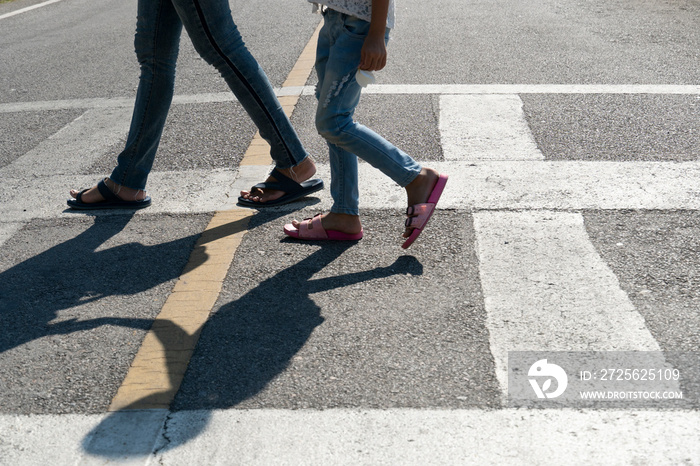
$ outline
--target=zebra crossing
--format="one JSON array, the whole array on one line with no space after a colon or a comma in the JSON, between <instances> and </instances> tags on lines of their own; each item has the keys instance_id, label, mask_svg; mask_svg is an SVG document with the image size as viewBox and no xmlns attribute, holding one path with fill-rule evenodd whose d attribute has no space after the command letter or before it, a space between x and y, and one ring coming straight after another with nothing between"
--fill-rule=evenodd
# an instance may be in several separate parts
<instances>
[{"instance_id":1,"label":"zebra crossing","mask_svg":"<svg viewBox=\"0 0 700 466\"><path fill-rule=\"evenodd\" d=\"M423 91L440 95L441 116L439 123L444 160L434 165L454 177L448 188L448 196L442 201L444 208L497 209L697 209L700 201L696 180L700 169L699 162L620 162L546 161L537 147L523 115L519 92L659 93L700 95L700 86L571 86L567 87L497 86L416 86L387 85L369 89L368 94L389 95ZM88 99L81 101L0 104L0 113L88 107L86 111L72 122L12 163L0 169L0 174L8 187L1 195L7 212L2 229L16 220L51 217L63 207L65 186L88 186L94 183L94 176L76 175L109 147L119 142L127 132L131 108L125 99ZM246 189L267 170L255 165L210 171L170 172L154 172L150 190L161 200L150 212L208 212L233 208L239 189ZM375 205L375 195L385 192L392 184L370 167L363 167L366 206ZM223 93L176 97L174 104L225 102L233 98ZM162 196L160 191L178 176L192 191L181 193L171 190ZM311 87L278 88L278 96L310 95ZM381 201L381 207L403 208L403 198L394 196ZM329 178L328 165L320 165L319 176Z\"/></svg>"},{"instance_id":2,"label":"zebra crossing","mask_svg":"<svg viewBox=\"0 0 700 466\"><path fill-rule=\"evenodd\" d=\"M636 209L645 210L700 209L699 162L614 162L548 161L541 153L524 117L520 92L620 92L700 94L698 86L497 87L388 85L369 87L368 92L384 96L415 92L439 94L439 127L444 160L431 165L451 176L439 210L473 218L474 242L464 247L475 251L486 319L487 343L502 401L506 399L508 351L657 351L661 348L615 275L589 238L582 210ZM536 463L551 462L615 464L700 463L698 411L553 409L547 410L507 409L503 401L502 408L483 407L444 409L341 407L326 409L226 409L59 415L0 415L5 438L0 448L10 464L33 464L47 459L47 452L60 463L97 464L120 460L135 464L183 464L228 462L231 457L239 464L407 464ZM93 185L95 174L80 174L105 150L119 141L127 131L130 109L123 99L0 105L0 112L34 111L38 108L88 108L81 116L0 171L5 187L0 197L6 213L0 223L0 247L32 219L63 218L67 187ZM234 209L237 193L265 177L269 166L249 165L227 169L154 172L149 181L154 206L136 215L209 213ZM362 208L370 212L402 211L405 201L396 187L377 171L363 163L360 173ZM178 96L174 104L230 101L227 95ZM112 433L128 426L132 446L115 445ZM278 89L278 95L310 95L310 87ZM313 209L326 210L331 204L326 190ZM320 162L317 175L329 180L329 166ZM240 249L236 254L244 256L256 253Z\"/></svg>"}]
</instances>

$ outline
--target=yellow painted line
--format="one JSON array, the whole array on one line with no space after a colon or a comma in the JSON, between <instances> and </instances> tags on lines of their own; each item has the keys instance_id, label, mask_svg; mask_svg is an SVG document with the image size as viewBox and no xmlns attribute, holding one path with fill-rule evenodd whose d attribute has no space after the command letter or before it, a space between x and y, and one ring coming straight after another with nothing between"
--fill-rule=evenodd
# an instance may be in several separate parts
<instances>
[{"instance_id":1,"label":"yellow painted line","mask_svg":"<svg viewBox=\"0 0 700 466\"><path fill-rule=\"evenodd\" d=\"M322 26L322 22L318 26L283 84L282 88L291 87L301 87L305 86L315 62L315 55L317 39ZM240 164L241 166L262 165L270 165L272 161L269 154L270 146L261 138L259 133L256 133ZM300 95L281 96L278 99L287 117L291 116L298 102Z\"/></svg>"},{"instance_id":2,"label":"yellow painted line","mask_svg":"<svg viewBox=\"0 0 700 466\"><path fill-rule=\"evenodd\" d=\"M317 39L323 24L321 22L317 27L309 41L306 45L293 68L292 69L287 79L283 84L283 87L290 87L303 86L305 85L312 70L315 60Z\"/></svg>"},{"instance_id":3,"label":"yellow painted line","mask_svg":"<svg viewBox=\"0 0 700 466\"><path fill-rule=\"evenodd\" d=\"M186 266L140 347L125 378L111 402L108 411L143 409L168 409L179 388L202 329L208 318L217 300L236 251L247 231L247 226L255 211L247 208L216 212L197 242ZM282 87L304 86L312 70L315 57L315 46L321 25L318 26ZM251 142L240 165L270 165L269 146L257 133ZM279 97L279 101L288 117L291 117L300 95Z\"/></svg>"},{"instance_id":4,"label":"yellow painted line","mask_svg":"<svg viewBox=\"0 0 700 466\"><path fill-rule=\"evenodd\" d=\"M215 213L209 224L198 240L183 273L179 278L135 357L131 367L110 406L109 411L128 409L167 409L179 387L203 326L215 304L235 253L247 229L247 225L254 212L248 208Z\"/></svg>"}]
</instances>

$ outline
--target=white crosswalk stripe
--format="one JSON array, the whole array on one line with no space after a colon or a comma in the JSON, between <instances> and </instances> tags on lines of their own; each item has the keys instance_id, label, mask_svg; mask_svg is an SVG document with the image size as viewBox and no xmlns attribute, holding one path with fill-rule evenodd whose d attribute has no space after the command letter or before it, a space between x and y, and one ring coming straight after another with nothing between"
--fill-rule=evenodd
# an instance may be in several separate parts
<instances>
[{"instance_id":1,"label":"white crosswalk stripe","mask_svg":"<svg viewBox=\"0 0 700 466\"><path fill-rule=\"evenodd\" d=\"M695 209L700 208L700 188L696 181L700 175L700 162L635 162L523 161L467 162L452 161L429 164L434 168L450 175L450 181L440 202L440 208L465 209L547 209L566 210L599 209ZM381 208L404 209L405 197L390 180L371 166L360 164L361 208ZM328 167L320 166L319 176L328 178L330 172Z\"/></svg>"},{"instance_id":2,"label":"white crosswalk stripe","mask_svg":"<svg viewBox=\"0 0 700 466\"><path fill-rule=\"evenodd\" d=\"M30 175L34 177L50 177L60 175L71 175L90 165L116 143L125 138L128 131L131 114L131 108L108 108L104 109L90 109L37 146L7 166L0 169L0 177L5 178L20 177L24 175Z\"/></svg>"},{"instance_id":3,"label":"white crosswalk stripe","mask_svg":"<svg viewBox=\"0 0 700 466\"><path fill-rule=\"evenodd\" d=\"M0 222L0 247L2 247L3 243L13 236L22 226L22 222Z\"/></svg>"},{"instance_id":4,"label":"white crosswalk stripe","mask_svg":"<svg viewBox=\"0 0 700 466\"><path fill-rule=\"evenodd\" d=\"M700 412L691 412L540 410L359 410L255 410L187 411L170 414L167 438L179 448L168 448L160 431L137 438L137 445L102 445L103 456L86 454L77 439L89 438L90 433L107 415L22 416L0 416L5 443L26 446L20 457L15 450L6 459L16 461L8 464L42 464L49 448L55 464L105 464L109 461L120 464L161 465L213 464L221 460L223 450L239 464L259 465L278 464L450 464L605 464L613 465L639 464L696 464L700 459L697 426L700 421ZM139 424L133 416L145 416L149 413L118 413L131 419L124 425L143 435ZM143 448L157 437L162 438L155 448ZM153 450L159 451L155 456L148 454Z\"/></svg>"},{"instance_id":5,"label":"white crosswalk stripe","mask_svg":"<svg viewBox=\"0 0 700 466\"><path fill-rule=\"evenodd\" d=\"M440 131L444 157L446 161L459 160L543 160L544 156L539 150L522 111L523 103L518 95L442 95L440 101Z\"/></svg>"},{"instance_id":6,"label":"white crosswalk stripe","mask_svg":"<svg viewBox=\"0 0 700 466\"><path fill-rule=\"evenodd\" d=\"M600 257L591 243L585 230L583 217L577 213L546 211L505 212L501 211L484 211L475 213L476 243L490 339L490 345L496 364L497 376L503 390L507 394L508 351L660 351L659 347L612 272Z\"/></svg>"},{"instance_id":7,"label":"white crosswalk stripe","mask_svg":"<svg viewBox=\"0 0 700 466\"><path fill-rule=\"evenodd\" d=\"M700 209L700 188L696 182L700 175L700 162L517 162L440 162L430 164L435 168L450 175L450 181L440 202L440 208L461 209L544 209L567 210L594 209ZM149 179L149 191L155 203L147 212L210 212L234 207L240 189L247 189L268 173L269 167L244 167L240 170L193 170L186 172L153 172ZM64 175L60 177L39 177L26 174L22 177L9 177L2 179L6 188L0 195L5 212L2 222L26 221L32 218L50 218L65 210L69 187L90 187L96 182L95 175ZM405 195L386 177L371 166L360 164L361 209L405 209ZM331 172L327 164L319 164L317 177L328 180ZM319 194L321 209L330 207L330 197L327 191Z\"/></svg>"}]
</instances>

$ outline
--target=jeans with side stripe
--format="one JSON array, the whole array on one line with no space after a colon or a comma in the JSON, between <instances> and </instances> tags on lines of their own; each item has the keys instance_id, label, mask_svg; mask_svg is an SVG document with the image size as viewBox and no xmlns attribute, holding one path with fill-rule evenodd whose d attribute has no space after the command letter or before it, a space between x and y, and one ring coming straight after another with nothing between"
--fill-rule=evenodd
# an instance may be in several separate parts
<instances>
[{"instance_id":1,"label":"jeans with side stripe","mask_svg":"<svg viewBox=\"0 0 700 466\"><path fill-rule=\"evenodd\" d=\"M275 95L267 77L244 43L232 16L228 0L139 0L136 33L134 44L141 71L133 116L125 147L118 157L117 166L110 177L116 183L134 189L144 189L155 157L174 92L175 71L183 25L197 51L206 62L214 66L221 74L236 97L258 128L261 136L271 145L270 154L278 168L289 168L297 165L306 158L307 154Z\"/></svg>"}]
</instances>

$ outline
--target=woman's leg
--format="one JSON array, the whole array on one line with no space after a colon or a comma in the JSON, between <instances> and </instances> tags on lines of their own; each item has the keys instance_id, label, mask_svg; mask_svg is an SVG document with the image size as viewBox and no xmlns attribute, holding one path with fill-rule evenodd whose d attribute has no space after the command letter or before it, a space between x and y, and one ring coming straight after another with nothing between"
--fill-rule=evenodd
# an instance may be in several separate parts
<instances>
[{"instance_id":1,"label":"woman's leg","mask_svg":"<svg viewBox=\"0 0 700 466\"><path fill-rule=\"evenodd\" d=\"M127 188L144 189L155 157L174 92L175 69L178 55L182 24L170 0L139 0L138 6L137 29L134 44L141 71L135 106L130 129L125 148L118 157L118 164L110 177L112 181Z\"/></svg>"},{"instance_id":2,"label":"woman's leg","mask_svg":"<svg viewBox=\"0 0 700 466\"><path fill-rule=\"evenodd\" d=\"M247 48L233 20L228 0L172 0L183 23L198 53L210 64L215 66L258 128L261 136L270 144L272 157L277 167L283 169L294 167L306 158L307 154L289 120L277 99L266 75Z\"/></svg>"},{"instance_id":3,"label":"woman's leg","mask_svg":"<svg viewBox=\"0 0 700 466\"><path fill-rule=\"evenodd\" d=\"M176 62L178 55L182 24L170 0L138 0L137 26L134 44L141 71L133 115L129 132L124 150L119 154L116 167L107 181L108 186L121 198L130 200L141 199L145 197L144 189L154 160L173 95ZM82 201L86 203L99 202L105 200L96 188L91 188L82 195ZM79 191L71 190L71 196L76 197Z\"/></svg>"},{"instance_id":4,"label":"woman's leg","mask_svg":"<svg viewBox=\"0 0 700 466\"><path fill-rule=\"evenodd\" d=\"M284 175L299 183L312 177L316 171L315 165L303 147L297 135L274 93L267 77L247 48L233 20L228 0L172 0L185 27L198 53L210 64L216 67L259 130L261 137L269 143L271 156L278 170ZM263 203L283 197L284 192L268 189L257 189L240 193L242 197L251 201ZM266 181L271 182L278 181L271 175Z\"/></svg>"}]
</instances>

